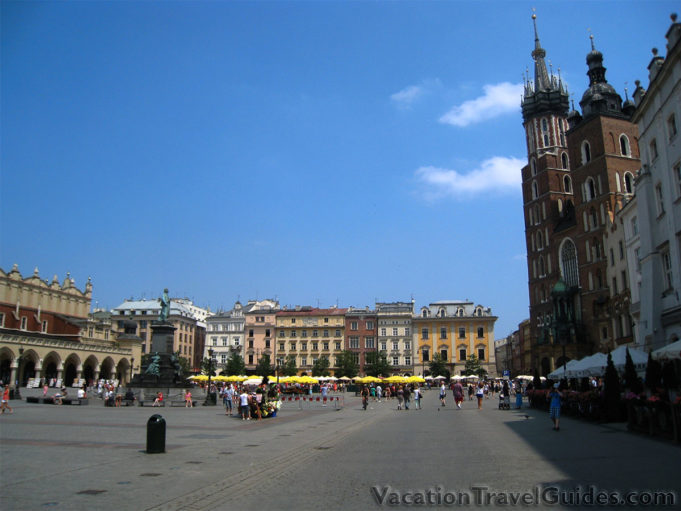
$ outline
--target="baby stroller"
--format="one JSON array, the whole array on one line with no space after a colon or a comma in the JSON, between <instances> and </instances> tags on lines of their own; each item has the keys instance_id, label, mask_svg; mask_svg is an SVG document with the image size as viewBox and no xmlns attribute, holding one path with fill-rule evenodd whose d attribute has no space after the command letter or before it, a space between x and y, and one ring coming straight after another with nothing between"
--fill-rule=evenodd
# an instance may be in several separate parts
<instances>
[{"instance_id":1,"label":"baby stroller","mask_svg":"<svg viewBox=\"0 0 681 511\"><path fill-rule=\"evenodd\" d=\"M501 393L499 395L499 409L502 410L510 410L510 398L507 394Z\"/></svg>"}]
</instances>

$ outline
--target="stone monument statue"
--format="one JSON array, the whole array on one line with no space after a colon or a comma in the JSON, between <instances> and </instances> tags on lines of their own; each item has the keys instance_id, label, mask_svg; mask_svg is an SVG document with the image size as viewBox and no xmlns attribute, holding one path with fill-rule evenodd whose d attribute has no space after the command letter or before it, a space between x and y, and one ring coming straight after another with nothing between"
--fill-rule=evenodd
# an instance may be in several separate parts
<instances>
[{"instance_id":1,"label":"stone monument statue","mask_svg":"<svg viewBox=\"0 0 681 511\"><path fill-rule=\"evenodd\" d=\"M168 290L169 289L165 288L162 297L158 299L161 305L161 309L159 317L159 322L166 322L170 314L170 299L168 294Z\"/></svg>"}]
</instances>

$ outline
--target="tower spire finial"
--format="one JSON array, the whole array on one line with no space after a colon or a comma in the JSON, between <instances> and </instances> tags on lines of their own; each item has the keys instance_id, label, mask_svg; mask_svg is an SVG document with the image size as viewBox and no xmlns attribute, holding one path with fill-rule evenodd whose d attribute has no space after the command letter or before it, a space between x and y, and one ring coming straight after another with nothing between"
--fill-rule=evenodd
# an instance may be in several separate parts
<instances>
[{"instance_id":1,"label":"tower spire finial","mask_svg":"<svg viewBox=\"0 0 681 511\"><path fill-rule=\"evenodd\" d=\"M546 55L546 51L541 47L536 22L537 15L533 12L532 17L534 27L535 39L535 48L531 54L535 62L535 91L548 90L551 84L544 59Z\"/></svg>"}]
</instances>

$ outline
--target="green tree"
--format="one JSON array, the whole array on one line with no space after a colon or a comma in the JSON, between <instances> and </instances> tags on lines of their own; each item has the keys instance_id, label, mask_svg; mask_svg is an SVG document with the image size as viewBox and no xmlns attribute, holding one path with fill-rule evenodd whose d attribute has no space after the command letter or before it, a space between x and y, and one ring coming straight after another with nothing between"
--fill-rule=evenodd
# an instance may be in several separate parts
<instances>
[{"instance_id":1,"label":"green tree","mask_svg":"<svg viewBox=\"0 0 681 511\"><path fill-rule=\"evenodd\" d=\"M608 421L616 421L620 419L620 400L621 402L619 376L613 364L611 353L608 353L606 369L604 379L605 406L606 416Z\"/></svg>"},{"instance_id":2,"label":"green tree","mask_svg":"<svg viewBox=\"0 0 681 511\"><path fill-rule=\"evenodd\" d=\"M264 377L273 374L274 370L271 365L270 356L266 354L259 359L255 371L257 375Z\"/></svg>"},{"instance_id":3,"label":"green tree","mask_svg":"<svg viewBox=\"0 0 681 511\"><path fill-rule=\"evenodd\" d=\"M486 369L481 365L479 360L475 354L471 354L466 361L464 369L464 375L475 375L483 379L487 374Z\"/></svg>"},{"instance_id":4,"label":"green tree","mask_svg":"<svg viewBox=\"0 0 681 511\"><path fill-rule=\"evenodd\" d=\"M645 383L648 389L654 392L662 386L662 367L660 363L656 360L652 358L651 352L649 352L649 356L645 376Z\"/></svg>"},{"instance_id":5,"label":"green tree","mask_svg":"<svg viewBox=\"0 0 681 511\"><path fill-rule=\"evenodd\" d=\"M366 360L365 371L367 375L376 377L389 375L391 371L391 366L388 362L386 353L383 351L380 352L372 351L366 353Z\"/></svg>"},{"instance_id":6,"label":"green tree","mask_svg":"<svg viewBox=\"0 0 681 511\"><path fill-rule=\"evenodd\" d=\"M246 370L245 364L243 359L237 351L232 352L225 365L223 372L229 375L244 375Z\"/></svg>"},{"instance_id":7,"label":"green tree","mask_svg":"<svg viewBox=\"0 0 681 511\"><path fill-rule=\"evenodd\" d=\"M449 370L447 367L445 359L438 353L434 353L432 359L429 364L429 368L431 375L435 376L445 376L448 380L451 375Z\"/></svg>"},{"instance_id":8,"label":"green tree","mask_svg":"<svg viewBox=\"0 0 681 511\"><path fill-rule=\"evenodd\" d=\"M624 376L624 386L632 392L638 394L642 392L643 388L642 383L636 372L635 366L632 359L628 348L626 348L626 356Z\"/></svg>"},{"instance_id":9,"label":"green tree","mask_svg":"<svg viewBox=\"0 0 681 511\"><path fill-rule=\"evenodd\" d=\"M201 373L206 375L210 374L211 377L216 375L217 365L215 361L207 357L202 360L201 365Z\"/></svg>"},{"instance_id":10,"label":"green tree","mask_svg":"<svg viewBox=\"0 0 681 511\"><path fill-rule=\"evenodd\" d=\"M354 353L348 350L345 350L340 353L338 357L338 362L337 367L335 372L335 376L340 377L346 376L352 378L358 375L359 369L358 365L355 361Z\"/></svg>"},{"instance_id":11,"label":"green tree","mask_svg":"<svg viewBox=\"0 0 681 511\"><path fill-rule=\"evenodd\" d=\"M296 355L288 354L285 359L284 364L282 367L282 374L286 376L294 376L297 374Z\"/></svg>"},{"instance_id":12,"label":"green tree","mask_svg":"<svg viewBox=\"0 0 681 511\"><path fill-rule=\"evenodd\" d=\"M312 376L329 376L330 373L329 368L330 364L329 360L327 356L322 356L314 361L312 371Z\"/></svg>"}]
</instances>

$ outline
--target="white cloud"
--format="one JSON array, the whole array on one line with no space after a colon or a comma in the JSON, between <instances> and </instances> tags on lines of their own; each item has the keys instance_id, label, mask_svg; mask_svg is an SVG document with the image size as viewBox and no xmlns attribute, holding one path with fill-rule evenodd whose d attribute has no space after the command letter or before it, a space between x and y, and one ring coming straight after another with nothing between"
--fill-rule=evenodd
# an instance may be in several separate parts
<instances>
[{"instance_id":1,"label":"white cloud","mask_svg":"<svg viewBox=\"0 0 681 511\"><path fill-rule=\"evenodd\" d=\"M391 95L390 98L396 105L399 109L409 109L418 99L431 92L442 85L439 79L427 79L422 81L419 85L411 85Z\"/></svg>"},{"instance_id":2,"label":"white cloud","mask_svg":"<svg viewBox=\"0 0 681 511\"><path fill-rule=\"evenodd\" d=\"M464 102L460 105L454 107L438 120L442 123L449 124L460 127L464 127L474 123L485 121L520 109L520 103L523 86L522 84L513 84L506 82L483 86L484 94L478 98Z\"/></svg>"},{"instance_id":3,"label":"white cloud","mask_svg":"<svg viewBox=\"0 0 681 511\"><path fill-rule=\"evenodd\" d=\"M390 96L391 100L396 103L400 107L406 108L410 106L414 101L424 93L424 90L422 86L418 86L412 85Z\"/></svg>"},{"instance_id":4,"label":"white cloud","mask_svg":"<svg viewBox=\"0 0 681 511\"><path fill-rule=\"evenodd\" d=\"M502 193L519 193L521 189L521 168L526 164L525 160L509 157L493 157L482 162L479 167L466 173L460 172L456 170L440 168L430 166L418 168L415 173L417 178L424 188L423 196L429 200L450 197L460 199L491 192Z\"/></svg>"}]
</instances>

